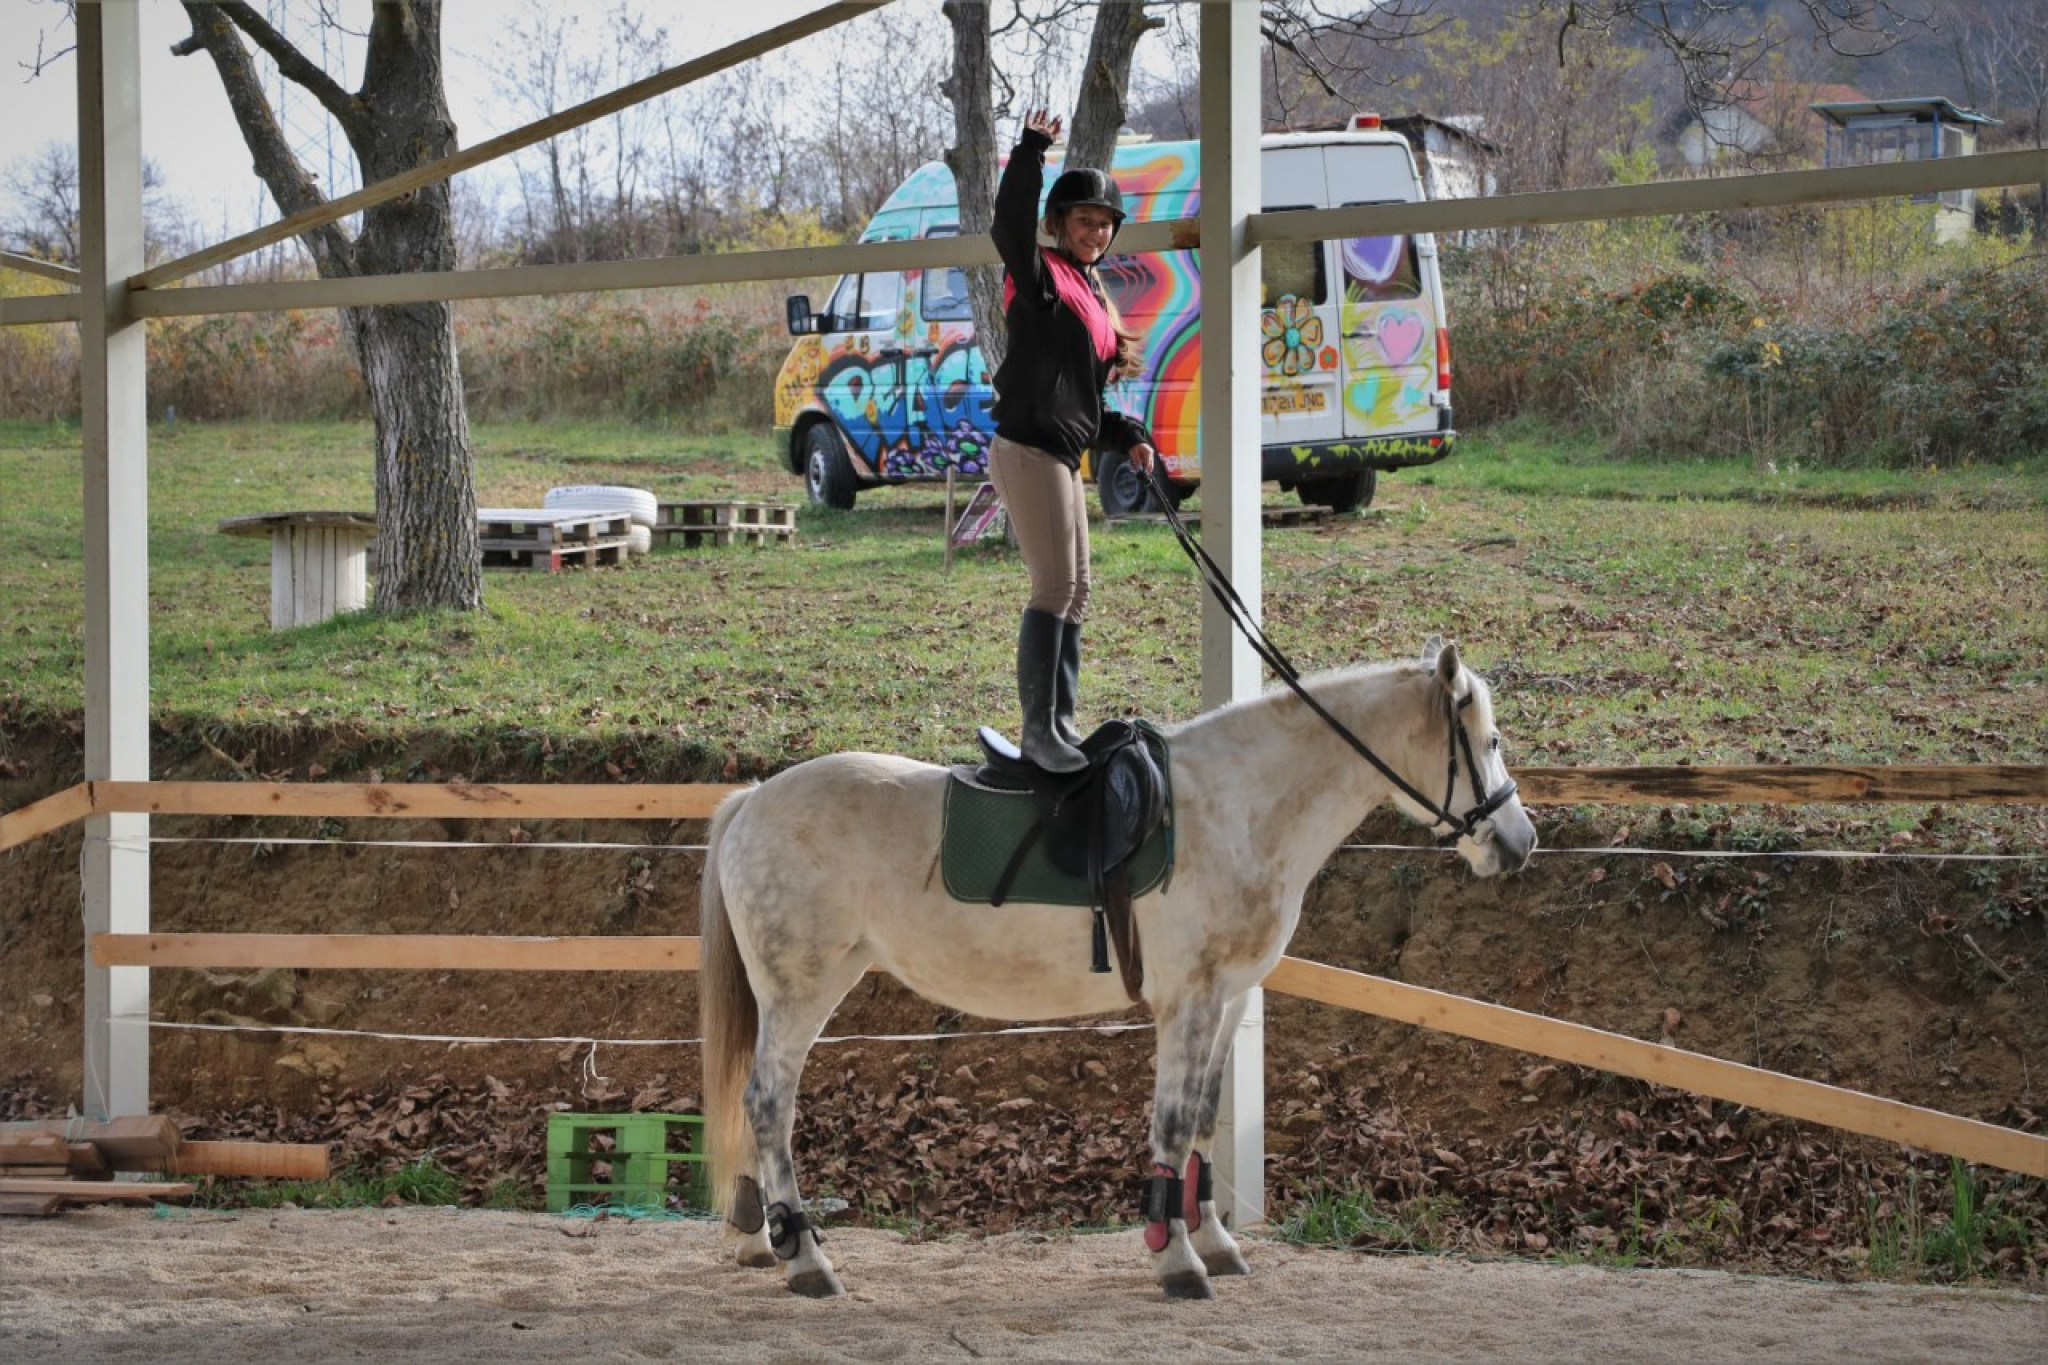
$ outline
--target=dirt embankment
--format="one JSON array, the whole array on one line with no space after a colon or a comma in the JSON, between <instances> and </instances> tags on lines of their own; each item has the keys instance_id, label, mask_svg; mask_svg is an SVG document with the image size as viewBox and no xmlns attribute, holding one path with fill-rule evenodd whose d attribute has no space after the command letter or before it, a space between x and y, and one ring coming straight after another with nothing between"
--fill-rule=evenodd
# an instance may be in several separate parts
<instances>
[{"instance_id":1,"label":"dirt embankment","mask_svg":"<svg viewBox=\"0 0 2048 1365\"><path fill-rule=\"evenodd\" d=\"M1421 850L1342 852L1313 888L1292 953L2006 1125L2038 1128L2048 1036L2048 942L2041 866L1548 853L1523 877L1486 883ZM1919 1228L1951 1206L1946 1162L1440 1034L1269 995L1267 1088L1276 1209L1323 1185L1358 1186L1467 1249L1645 1252L1660 1235L1669 1260L1857 1272L1893 1228ZM220 1030L157 1029L151 1053L155 1103L209 1133L265 1133L338 1142L345 1158L443 1160L481 1189L499 1177L534 1183L545 1109L688 1108L697 1092L693 981L653 974L158 972L152 974L154 1018ZM1001 1022L961 1018L872 978L841 1007L832 1035L941 1035L821 1045L807 1070L801 1153L814 1188L849 1199L852 1217L971 1228L1126 1218L1144 1156L1150 1034L982 1037ZM507 846L504 827L470 822L296 824L158 819L154 834L206 840L155 847L151 918L159 931L555 933L695 933L699 826L553 824ZM80 1093L79 833L75 828L0 855L0 1117L75 1101ZM1986 1169L1979 1189L2015 1220L1980 1257L1990 1271L2025 1283L2048 1267L2048 1192ZM10 736L0 810L59 788L39 774L78 770L71 735ZM257 769L304 779L313 763L340 773L351 757L306 745L262 756ZM1615 830L1538 811L1551 850L1604 847ZM463 771L448 754L383 755L387 773ZM1390 818L1360 830L1360 842L1420 844L1416 830ZM219 778L219 761L204 756L161 766L164 775ZM363 841L425 839L449 846L405 850ZM473 780L527 781L518 771L462 772Z\"/></svg>"}]
</instances>

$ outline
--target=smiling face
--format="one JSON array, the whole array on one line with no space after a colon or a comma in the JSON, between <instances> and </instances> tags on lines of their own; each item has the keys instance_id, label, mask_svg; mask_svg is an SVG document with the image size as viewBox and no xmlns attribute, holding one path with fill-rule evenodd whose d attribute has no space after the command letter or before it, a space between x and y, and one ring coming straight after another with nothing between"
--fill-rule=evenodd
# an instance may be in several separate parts
<instances>
[{"instance_id":1,"label":"smiling face","mask_svg":"<svg viewBox=\"0 0 2048 1365\"><path fill-rule=\"evenodd\" d=\"M1115 231L1115 217L1109 210L1093 205L1082 204L1067 210L1059 224L1059 245L1070 255L1084 264L1095 264L1105 254Z\"/></svg>"}]
</instances>

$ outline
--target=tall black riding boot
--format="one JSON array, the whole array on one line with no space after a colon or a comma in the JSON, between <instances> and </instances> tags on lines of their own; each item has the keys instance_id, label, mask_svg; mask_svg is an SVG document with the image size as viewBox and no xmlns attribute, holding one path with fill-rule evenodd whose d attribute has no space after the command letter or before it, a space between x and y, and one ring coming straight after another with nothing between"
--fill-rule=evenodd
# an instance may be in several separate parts
<instances>
[{"instance_id":1,"label":"tall black riding boot","mask_svg":"<svg viewBox=\"0 0 2048 1365\"><path fill-rule=\"evenodd\" d=\"M1084 754L1060 737L1053 723L1061 661L1063 618L1031 607L1023 612L1019 630L1017 661L1018 690L1023 719L1020 748L1026 760L1051 773L1075 772L1087 766Z\"/></svg>"},{"instance_id":2,"label":"tall black riding boot","mask_svg":"<svg viewBox=\"0 0 2048 1365\"><path fill-rule=\"evenodd\" d=\"M1053 719L1055 734L1068 745L1079 746L1083 738L1075 722L1081 654L1081 622L1063 620Z\"/></svg>"}]
</instances>

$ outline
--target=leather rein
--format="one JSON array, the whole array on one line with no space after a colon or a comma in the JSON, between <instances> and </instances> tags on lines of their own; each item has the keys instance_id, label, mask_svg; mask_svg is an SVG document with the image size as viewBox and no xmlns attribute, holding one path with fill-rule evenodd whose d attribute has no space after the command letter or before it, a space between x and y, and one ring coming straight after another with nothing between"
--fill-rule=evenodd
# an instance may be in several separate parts
<instances>
[{"instance_id":1,"label":"leather rein","mask_svg":"<svg viewBox=\"0 0 2048 1365\"><path fill-rule=\"evenodd\" d=\"M1475 693L1471 690L1454 701L1446 693L1444 709L1449 731L1446 790L1442 803L1434 801L1402 777L1307 690L1291 661L1265 635L1223 570L1191 535L1166 488L1156 458L1148 477L1174 536L1232 622L1257 656L1327 725L1398 790L1433 816L1432 831L1442 824L1451 827L1436 840L1444 848L1473 835L1516 793L1517 785L1510 776L1501 787L1489 790L1483 781L1461 713L1472 703ZM1479 801L1461 816L1448 810L1456 785L1461 755L1467 771L1468 783Z\"/></svg>"}]
</instances>

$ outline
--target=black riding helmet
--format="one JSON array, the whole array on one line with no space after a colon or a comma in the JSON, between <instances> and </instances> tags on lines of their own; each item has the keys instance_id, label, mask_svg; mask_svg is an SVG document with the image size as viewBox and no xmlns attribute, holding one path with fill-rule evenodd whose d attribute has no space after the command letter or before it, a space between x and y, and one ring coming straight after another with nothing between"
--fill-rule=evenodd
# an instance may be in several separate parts
<instances>
[{"instance_id":1,"label":"black riding helmet","mask_svg":"<svg viewBox=\"0 0 2048 1365\"><path fill-rule=\"evenodd\" d=\"M1076 168L1065 172L1055 181L1046 200L1045 211L1048 218L1056 218L1074 207L1085 205L1106 209L1113 217L1113 232L1120 228L1126 216L1120 190L1113 178L1103 171L1095 168Z\"/></svg>"}]
</instances>

